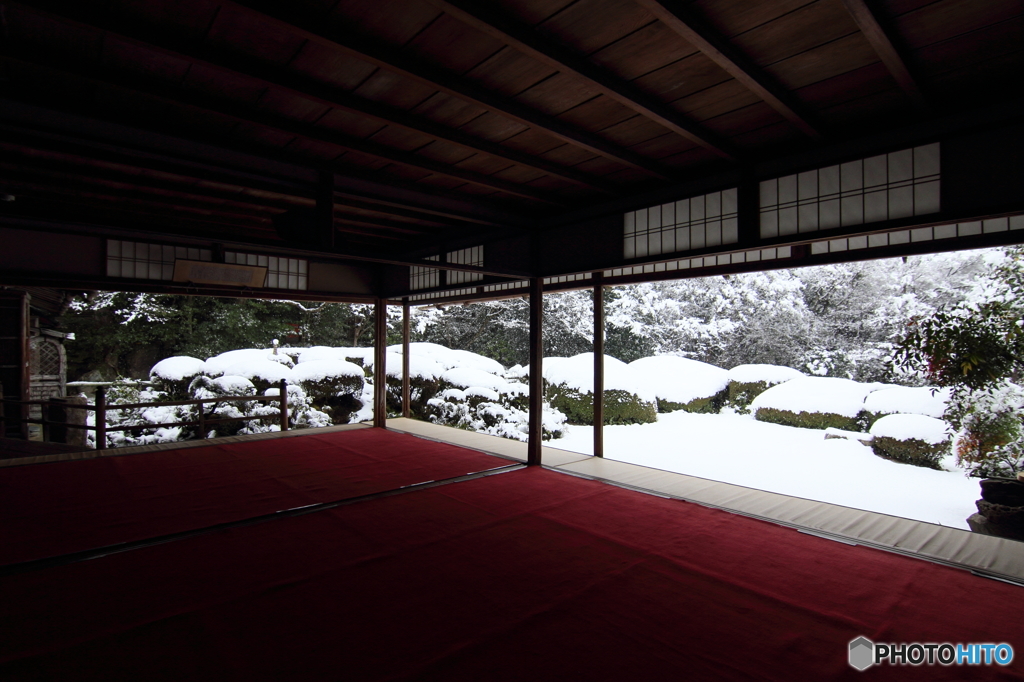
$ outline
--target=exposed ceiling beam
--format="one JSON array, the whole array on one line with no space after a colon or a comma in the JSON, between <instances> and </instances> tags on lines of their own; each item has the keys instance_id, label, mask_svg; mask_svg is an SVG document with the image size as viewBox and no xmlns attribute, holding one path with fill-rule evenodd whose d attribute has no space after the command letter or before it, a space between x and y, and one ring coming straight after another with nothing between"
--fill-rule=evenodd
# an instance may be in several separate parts
<instances>
[{"instance_id":1,"label":"exposed ceiling beam","mask_svg":"<svg viewBox=\"0 0 1024 682\"><path fill-rule=\"evenodd\" d=\"M797 128L814 139L821 139L822 135L816 126L811 123L811 117L790 93L766 74L706 22L678 0L634 0L645 9L774 109Z\"/></svg>"},{"instance_id":2,"label":"exposed ceiling beam","mask_svg":"<svg viewBox=\"0 0 1024 682\"><path fill-rule=\"evenodd\" d=\"M258 125L279 132L317 142L324 142L351 151L495 190L563 207L566 203L532 187L491 177L478 172L461 169L411 152L405 152L382 144L343 134L312 124L300 122L234 102L226 102L196 91L170 88L137 77L124 74L105 74L99 78L92 64L56 64L47 55L34 55L32 59L4 57L0 60L31 67L42 68L99 86L112 87L144 95L151 101L159 101L171 107L186 107L205 114L211 113Z\"/></svg>"},{"instance_id":3,"label":"exposed ceiling beam","mask_svg":"<svg viewBox=\"0 0 1024 682\"><path fill-rule=\"evenodd\" d=\"M166 34L149 31L140 36L138 28L127 26L108 12L101 17L96 8L88 8L88 19L72 18L23 3L5 2L19 10L82 28L100 31L121 42L235 78L240 78L330 107L369 117L381 123L420 133L562 178L576 184L615 195L620 191L608 182L575 170L468 134L434 122L399 108L372 101L283 69L270 69L244 57L207 46L173 39Z\"/></svg>"},{"instance_id":4,"label":"exposed ceiling beam","mask_svg":"<svg viewBox=\"0 0 1024 682\"><path fill-rule=\"evenodd\" d=\"M930 113L931 109L922 91L911 74L904 58L883 28L865 0L841 0L862 33L900 87L911 99L917 108L924 113Z\"/></svg>"},{"instance_id":5,"label":"exposed ceiling beam","mask_svg":"<svg viewBox=\"0 0 1024 682\"><path fill-rule=\"evenodd\" d=\"M295 4L272 4L263 0L223 0L225 4L244 10L284 31L303 37L315 43L409 78L421 84L469 102L601 156L620 162L663 179L671 179L671 173L656 162L642 155L619 146L597 135L575 127L507 98L490 92L471 80L434 66L414 57L405 55L375 39L350 32L343 34L325 28L326 23L322 15L308 13Z\"/></svg>"},{"instance_id":6,"label":"exposed ceiling beam","mask_svg":"<svg viewBox=\"0 0 1024 682\"><path fill-rule=\"evenodd\" d=\"M536 32L533 27L501 15L493 10L494 4L470 0L428 0L435 6L464 23L561 72L570 73L586 80L606 96L725 159L734 160L736 155L730 143L717 134L692 120L628 82L612 74L583 57L545 39Z\"/></svg>"}]
</instances>

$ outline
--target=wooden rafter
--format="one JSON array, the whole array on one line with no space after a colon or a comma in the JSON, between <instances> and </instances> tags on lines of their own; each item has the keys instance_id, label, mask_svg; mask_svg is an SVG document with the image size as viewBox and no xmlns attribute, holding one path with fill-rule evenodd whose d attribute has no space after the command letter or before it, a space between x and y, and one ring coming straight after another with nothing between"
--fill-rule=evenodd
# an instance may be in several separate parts
<instances>
[{"instance_id":1,"label":"wooden rafter","mask_svg":"<svg viewBox=\"0 0 1024 682\"><path fill-rule=\"evenodd\" d=\"M505 43L556 70L573 74L586 80L604 94L636 112L726 159L733 160L736 155L730 144L718 135L629 83L584 58L543 38L530 26L505 17L494 11L492 3L482 3L469 0L428 0L433 4L455 18Z\"/></svg>"},{"instance_id":2,"label":"wooden rafter","mask_svg":"<svg viewBox=\"0 0 1024 682\"><path fill-rule=\"evenodd\" d=\"M843 4L854 20L861 32L877 54L884 65L900 87L923 113L930 113L930 107L923 93L910 72L905 60L868 5L864 0L842 0Z\"/></svg>"},{"instance_id":3,"label":"wooden rafter","mask_svg":"<svg viewBox=\"0 0 1024 682\"><path fill-rule=\"evenodd\" d=\"M233 6L277 27L318 44L411 79L426 86L479 106L593 153L625 164L662 179L670 179L670 173L659 164L644 156L618 146L599 136L540 113L532 108L490 92L468 79L381 45L379 41L350 32L343 35L325 29L322 18L305 13L294 5L271 5L260 0L224 0Z\"/></svg>"},{"instance_id":4,"label":"wooden rafter","mask_svg":"<svg viewBox=\"0 0 1024 682\"><path fill-rule=\"evenodd\" d=\"M303 98L333 108L368 117L380 123L416 132L565 179L575 184L612 194L617 193L616 188L605 181L567 167L484 140L415 115L402 109L377 102L323 84L292 72L286 73L279 69L273 71L246 58L204 45L191 44L151 31L140 37L138 31L91 9L88 21L57 15L29 4L7 2L22 11L50 18L78 27L92 28L123 43L173 59L190 63L235 79L241 78L292 96Z\"/></svg>"},{"instance_id":5,"label":"wooden rafter","mask_svg":"<svg viewBox=\"0 0 1024 682\"><path fill-rule=\"evenodd\" d=\"M232 102L227 102L193 91L180 90L172 91L143 79L123 74L104 74L101 78L92 65L62 63L59 68L44 55L37 55L34 60L3 58L25 66L42 67L95 85L113 87L145 95L152 101L161 101L170 106L182 106L207 114L211 113L254 124L289 135L317 142L324 142L352 151L496 190L555 205L564 203L545 193L525 185L502 180L433 160L414 153L401 151L382 144L344 134L311 124L301 122Z\"/></svg>"},{"instance_id":6,"label":"wooden rafter","mask_svg":"<svg viewBox=\"0 0 1024 682\"><path fill-rule=\"evenodd\" d=\"M812 116L802 111L803 107L783 88L754 64L736 48L681 2L677 0L634 0L638 4L697 49L774 109L796 127L813 139L821 139L822 136L817 127L810 122Z\"/></svg>"}]
</instances>

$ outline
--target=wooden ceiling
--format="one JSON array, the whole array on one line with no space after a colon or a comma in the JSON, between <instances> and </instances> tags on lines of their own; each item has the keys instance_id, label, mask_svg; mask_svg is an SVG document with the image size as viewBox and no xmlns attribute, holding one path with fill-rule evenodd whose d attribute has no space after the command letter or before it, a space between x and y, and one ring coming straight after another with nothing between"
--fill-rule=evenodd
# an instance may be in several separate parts
<instances>
[{"instance_id":1,"label":"wooden ceiling","mask_svg":"<svg viewBox=\"0 0 1024 682\"><path fill-rule=\"evenodd\" d=\"M265 245L284 244L273 218L287 211L334 204L328 243L337 254L396 255L493 232L536 229L537 220L635 196L767 159L1012 100L1024 81L1022 2L1001 0L487 0L108 0L102 1L1 0L0 191L16 200L0 202L0 215Z\"/></svg>"}]
</instances>

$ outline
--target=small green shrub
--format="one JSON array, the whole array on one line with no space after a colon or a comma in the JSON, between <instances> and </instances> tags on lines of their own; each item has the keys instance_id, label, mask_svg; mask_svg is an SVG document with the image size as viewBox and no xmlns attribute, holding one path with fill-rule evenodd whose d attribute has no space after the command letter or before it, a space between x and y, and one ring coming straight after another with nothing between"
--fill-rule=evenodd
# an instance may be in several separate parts
<instances>
[{"instance_id":1,"label":"small green shrub","mask_svg":"<svg viewBox=\"0 0 1024 682\"><path fill-rule=\"evenodd\" d=\"M950 444L948 440L937 444L932 444L922 440L913 438L901 440L885 436L875 436L871 442L871 447L875 454L882 458L897 462L939 470L943 470L939 463L949 450Z\"/></svg>"},{"instance_id":2,"label":"small green shrub","mask_svg":"<svg viewBox=\"0 0 1024 682\"><path fill-rule=\"evenodd\" d=\"M643 401L636 395L623 390L613 389L604 392L604 425L653 423L657 421L657 404ZM589 391L584 392L560 384L548 387L547 396L551 406L563 413L570 424L593 425L593 393Z\"/></svg>"},{"instance_id":3,"label":"small green shrub","mask_svg":"<svg viewBox=\"0 0 1024 682\"><path fill-rule=\"evenodd\" d=\"M447 388L451 388L451 385L438 379L428 379L421 376L410 376L410 416L415 419L429 421L430 410L428 403L439 393ZM387 408L390 415L399 416L402 411L402 379L397 377L387 376Z\"/></svg>"},{"instance_id":4,"label":"small green shrub","mask_svg":"<svg viewBox=\"0 0 1024 682\"><path fill-rule=\"evenodd\" d=\"M802 411L798 412L763 407L757 409L755 413L755 420L795 427L823 430L830 427L850 431L860 431L861 423L857 417L852 418L833 413L810 413Z\"/></svg>"},{"instance_id":5,"label":"small green shrub","mask_svg":"<svg viewBox=\"0 0 1024 682\"><path fill-rule=\"evenodd\" d=\"M769 383L764 381L752 382L742 382L730 381L727 388L727 393L728 403L739 411L746 413L752 400L762 393L770 387Z\"/></svg>"},{"instance_id":6,"label":"small green shrub","mask_svg":"<svg viewBox=\"0 0 1024 682\"><path fill-rule=\"evenodd\" d=\"M729 393L728 389L724 389L713 396L702 398L697 398L686 403L678 403L661 399L659 398L657 402L657 409L659 413L666 413L680 410L692 413L719 413L729 397Z\"/></svg>"}]
</instances>

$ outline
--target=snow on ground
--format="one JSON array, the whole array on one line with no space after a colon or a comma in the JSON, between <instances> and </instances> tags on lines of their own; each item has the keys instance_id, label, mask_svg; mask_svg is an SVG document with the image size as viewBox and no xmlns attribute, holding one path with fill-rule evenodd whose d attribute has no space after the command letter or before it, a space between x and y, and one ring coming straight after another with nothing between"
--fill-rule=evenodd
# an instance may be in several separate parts
<instances>
[{"instance_id":1,"label":"snow on ground","mask_svg":"<svg viewBox=\"0 0 1024 682\"><path fill-rule=\"evenodd\" d=\"M587 352L569 358L553 357L543 358L542 369L545 380L553 384L563 384L584 393L593 392L594 382L594 353ZM611 356L604 355L604 390L623 390L636 395L643 401L653 403L657 401L654 391L640 381L627 364Z\"/></svg>"},{"instance_id":2,"label":"snow on ground","mask_svg":"<svg viewBox=\"0 0 1024 682\"><path fill-rule=\"evenodd\" d=\"M966 518L976 511L975 502L980 496L978 480L967 478L962 471L940 471L888 461L874 455L869 447L846 439L824 439L824 431L790 427L756 421L749 415L675 413L659 414L657 424L604 427L605 456L611 459L798 497L953 527L967 529ZM549 446L586 454L592 453L593 428L573 425L562 439L549 442Z\"/></svg>"},{"instance_id":3,"label":"snow on ground","mask_svg":"<svg viewBox=\"0 0 1024 682\"><path fill-rule=\"evenodd\" d=\"M907 387L897 386L876 391L868 395L865 400L864 409L869 412L887 414L896 413L922 415L935 418L941 418L943 414L950 396L950 389L946 388L942 389L927 387Z\"/></svg>"},{"instance_id":4,"label":"snow on ground","mask_svg":"<svg viewBox=\"0 0 1024 682\"><path fill-rule=\"evenodd\" d=\"M694 400L712 397L727 387L729 374L726 370L700 361L674 356L654 356L636 360L626 365L639 382L655 393L660 400L684 404Z\"/></svg>"},{"instance_id":5,"label":"snow on ground","mask_svg":"<svg viewBox=\"0 0 1024 682\"><path fill-rule=\"evenodd\" d=\"M753 400L750 406L751 411L756 413L757 408L771 408L793 412L828 413L854 418L862 410L865 398L871 391L879 389L882 385L861 383L842 378L804 376L795 378L767 389Z\"/></svg>"}]
</instances>

